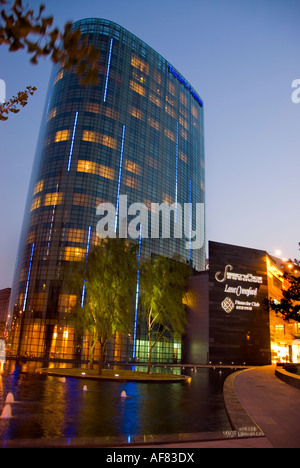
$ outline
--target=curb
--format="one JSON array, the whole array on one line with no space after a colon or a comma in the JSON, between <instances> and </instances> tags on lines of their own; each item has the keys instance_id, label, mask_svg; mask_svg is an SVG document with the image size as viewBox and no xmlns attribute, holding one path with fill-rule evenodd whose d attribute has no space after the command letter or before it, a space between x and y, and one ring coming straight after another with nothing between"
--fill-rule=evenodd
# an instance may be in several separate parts
<instances>
[{"instance_id":1,"label":"curb","mask_svg":"<svg viewBox=\"0 0 300 468\"><path fill-rule=\"evenodd\" d=\"M235 390L234 383L236 377L243 372L250 370L251 369L245 369L247 370L240 371L233 374L229 375L224 384L224 388L223 390L225 406L228 417L232 427L235 432L237 437L265 437L265 435L258 425L256 424L248 413L243 407L240 402L238 398Z\"/></svg>"}]
</instances>

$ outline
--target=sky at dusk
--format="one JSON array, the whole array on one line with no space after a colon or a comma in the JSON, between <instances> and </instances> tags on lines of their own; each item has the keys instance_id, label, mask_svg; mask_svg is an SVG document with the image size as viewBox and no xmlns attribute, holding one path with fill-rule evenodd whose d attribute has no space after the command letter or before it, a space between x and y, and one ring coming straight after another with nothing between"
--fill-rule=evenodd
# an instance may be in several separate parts
<instances>
[{"instance_id":1,"label":"sky at dusk","mask_svg":"<svg viewBox=\"0 0 300 468\"><path fill-rule=\"evenodd\" d=\"M266 250L271 253L280 248L285 258L299 258L298 243L300 239L299 195L300 153L300 104L292 103L292 82L300 77L300 0L87 0L83 1L71 0L27 0L23 2L37 10L41 2L47 6L44 15L54 15L54 24L62 27L66 22L91 17L104 18L116 22L143 40L163 56L188 80L204 101L206 172L206 207L207 239L215 241ZM7 122L0 122L0 289L11 286L30 177L52 64L49 58L42 59L37 66L31 65L25 52L9 53L6 46L0 46L0 78L6 81L7 100L30 84L38 89L27 106L16 115L11 114Z\"/></svg>"}]
</instances>

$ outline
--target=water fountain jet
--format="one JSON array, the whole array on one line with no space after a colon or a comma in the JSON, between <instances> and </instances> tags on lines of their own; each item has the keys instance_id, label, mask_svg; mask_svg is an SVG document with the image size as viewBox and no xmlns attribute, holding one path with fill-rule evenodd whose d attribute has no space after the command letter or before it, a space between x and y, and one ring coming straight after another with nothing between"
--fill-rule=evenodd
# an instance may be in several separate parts
<instances>
[{"instance_id":1,"label":"water fountain jet","mask_svg":"<svg viewBox=\"0 0 300 468\"><path fill-rule=\"evenodd\" d=\"M14 397L12 393L10 392L9 392L6 398L6 399L5 403L9 404L14 403Z\"/></svg>"},{"instance_id":2,"label":"water fountain jet","mask_svg":"<svg viewBox=\"0 0 300 468\"><path fill-rule=\"evenodd\" d=\"M2 413L0 417L0 419L7 419L12 418L11 404L10 406L10 404L6 404L3 409Z\"/></svg>"}]
</instances>

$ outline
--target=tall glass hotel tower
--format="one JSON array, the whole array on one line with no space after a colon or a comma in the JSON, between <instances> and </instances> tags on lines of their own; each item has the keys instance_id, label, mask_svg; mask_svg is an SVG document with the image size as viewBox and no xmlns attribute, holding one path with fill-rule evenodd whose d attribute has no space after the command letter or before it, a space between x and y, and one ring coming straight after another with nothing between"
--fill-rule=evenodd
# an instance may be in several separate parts
<instances>
[{"instance_id":1,"label":"tall glass hotel tower","mask_svg":"<svg viewBox=\"0 0 300 468\"><path fill-rule=\"evenodd\" d=\"M205 269L204 217L201 217L201 226L196 226L196 203L204 205L205 196L204 132L203 127L203 102L185 78L160 55L138 38L115 23L100 19L86 19L74 23L73 28L80 29L100 52L99 65L99 85L82 86L76 73L56 67L51 78L30 185L16 266L10 306L11 318L11 354L44 358L86 358L87 342L79 345L70 318L70 311L77 298L69 293L67 279L75 262L85 261L92 246L100 242L95 229L100 218L95 209L100 203L109 202L118 208L121 195L127 195L128 206L136 202L145 204L150 213L152 203L180 204L189 208L189 215L182 216L191 231L200 230L197 234L202 240L200 248L189 248L186 235L154 238L144 232L141 246L141 256L162 254L168 257L178 254L198 271ZM107 359L120 361L133 359L147 360L147 340L139 326L126 338L116 335L107 349ZM181 361L181 342L179 338L173 342L157 346L154 361L174 360ZM133 328L135 313L133 309Z\"/></svg>"}]
</instances>

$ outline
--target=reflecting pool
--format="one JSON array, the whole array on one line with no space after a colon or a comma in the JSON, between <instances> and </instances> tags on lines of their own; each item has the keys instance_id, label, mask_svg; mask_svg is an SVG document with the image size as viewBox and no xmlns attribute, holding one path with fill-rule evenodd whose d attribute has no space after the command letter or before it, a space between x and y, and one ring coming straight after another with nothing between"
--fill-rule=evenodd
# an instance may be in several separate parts
<instances>
[{"instance_id":1,"label":"reflecting pool","mask_svg":"<svg viewBox=\"0 0 300 468\"><path fill-rule=\"evenodd\" d=\"M0 374L0 416L4 406L6 397L9 392L13 393L15 403L12 404L12 419L0 419L0 439L53 438L119 436L127 436L149 434L166 434L200 432L215 432L231 430L223 402L223 382L232 370L199 368L197 371L177 368L171 369L157 368L153 371L184 373L192 377L191 383L148 383L95 381L84 379L54 377L35 373L36 364L30 363L23 367L8 361L5 371ZM126 392L128 398L121 398L122 391ZM83 391L85 385L87 390Z\"/></svg>"}]
</instances>

